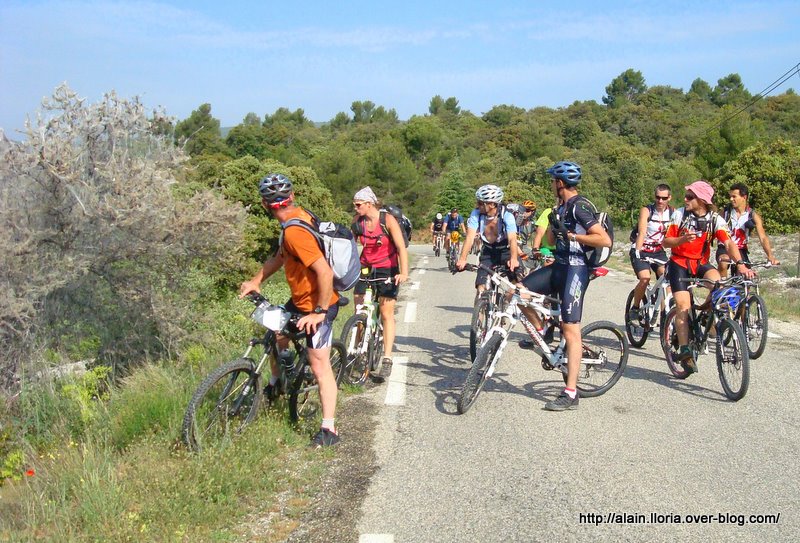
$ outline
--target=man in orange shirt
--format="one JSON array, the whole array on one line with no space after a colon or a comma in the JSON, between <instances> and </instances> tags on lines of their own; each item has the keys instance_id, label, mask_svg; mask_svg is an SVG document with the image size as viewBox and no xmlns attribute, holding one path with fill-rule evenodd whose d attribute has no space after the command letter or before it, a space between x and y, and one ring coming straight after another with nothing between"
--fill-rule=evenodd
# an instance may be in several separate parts
<instances>
[{"instance_id":1,"label":"man in orange shirt","mask_svg":"<svg viewBox=\"0 0 800 543\"><path fill-rule=\"evenodd\" d=\"M322 407L322 427L312 440L312 446L319 447L335 445L340 441L334 422L337 393L337 385L330 363L330 349L333 331L333 322L338 312L338 295L333 288L333 273L315 237L303 227L284 228L282 243L275 255L266 261L258 273L240 286L240 298L253 291L259 292L261 283L283 266L291 292L291 299L286 305L287 312L303 314L297 323L297 327L307 332L307 352L312 371L318 383ZM294 196L292 182L284 175L272 173L266 176L259 182L259 191L262 198L262 205L283 225L291 219L299 219L313 225L311 215L301 208L294 205ZM274 374L269 383L275 385Z\"/></svg>"},{"instance_id":2,"label":"man in orange shirt","mask_svg":"<svg viewBox=\"0 0 800 543\"><path fill-rule=\"evenodd\" d=\"M698 180L685 187L684 207L674 212L663 241L663 247L671 249L671 257L668 266L668 275L677 310L675 322L679 343L679 347L676 357L687 372L687 376L698 371L689 346L688 315L691 303L691 297L684 279L692 277L718 281L721 275L709 261L712 238L716 238L724 246L735 261L739 272L749 278L755 275L743 262L737 246L731 237L724 220L712 210L714 190L705 180Z\"/></svg>"}]
</instances>

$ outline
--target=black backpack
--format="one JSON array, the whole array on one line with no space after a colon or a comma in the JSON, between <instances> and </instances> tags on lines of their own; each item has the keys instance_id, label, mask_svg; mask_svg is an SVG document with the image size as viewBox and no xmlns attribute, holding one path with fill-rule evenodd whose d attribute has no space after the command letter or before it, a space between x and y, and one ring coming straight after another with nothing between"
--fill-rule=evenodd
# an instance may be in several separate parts
<instances>
[{"instance_id":1,"label":"black backpack","mask_svg":"<svg viewBox=\"0 0 800 543\"><path fill-rule=\"evenodd\" d=\"M612 247L588 247L584 249L587 265L591 269L597 268L605 264L610 258L613 248L614 234L612 221L606 212L599 212L592 202L581 196L580 198L590 204L598 221L609 236L612 242ZM573 216L574 214L574 206L573 209Z\"/></svg>"},{"instance_id":2,"label":"black backpack","mask_svg":"<svg viewBox=\"0 0 800 543\"><path fill-rule=\"evenodd\" d=\"M638 219L633 226L630 236L630 242L635 243L637 239L638 235ZM648 222L652 219L654 212L656 206L652 203L646 206L649 211ZM669 210L668 221L671 220L673 214L675 209L671 206L667 206Z\"/></svg>"}]
</instances>

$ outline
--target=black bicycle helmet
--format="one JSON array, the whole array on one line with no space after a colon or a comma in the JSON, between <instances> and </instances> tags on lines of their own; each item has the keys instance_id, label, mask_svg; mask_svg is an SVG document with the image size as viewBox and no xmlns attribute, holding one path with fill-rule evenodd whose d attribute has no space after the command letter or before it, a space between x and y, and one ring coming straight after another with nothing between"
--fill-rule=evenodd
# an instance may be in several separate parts
<instances>
[{"instance_id":1,"label":"black bicycle helmet","mask_svg":"<svg viewBox=\"0 0 800 543\"><path fill-rule=\"evenodd\" d=\"M550 168L545 171L553 177L561 180L568 186L575 186L579 184L581 180L581 167L576 163L566 161L562 161L555 164Z\"/></svg>"},{"instance_id":2,"label":"black bicycle helmet","mask_svg":"<svg viewBox=\"0 0 800 543\"><path fill-rule=\"evenodd\" d=\"M280 202L289 198L293 191L293 186L291 181L284 175L276 173L270 173L259 181L259 192L263 199L269 203Z\"/></svg>"}]
</instances>

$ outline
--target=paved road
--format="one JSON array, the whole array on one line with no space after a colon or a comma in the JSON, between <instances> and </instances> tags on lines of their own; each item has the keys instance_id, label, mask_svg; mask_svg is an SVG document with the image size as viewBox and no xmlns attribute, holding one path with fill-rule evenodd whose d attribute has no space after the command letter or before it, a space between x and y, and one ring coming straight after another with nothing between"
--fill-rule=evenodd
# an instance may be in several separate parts
<instances>
[{"instance_id":1,"label":"paved road","mask_svg":"<svg viewBox=\"0 0 800 543\"><path fill-rule=\"evenodd\" d=\"M632 349L626 373L613 389L600 398L582 400L578 411L555 413L542 410L543 404L563 387L559 375L543 370L532 354L509 346L494 377L467 415L456 415L455 398L468 368L468 331L474 274L449 275L443 258L427 257L428 248L417 246L412 249L419 254L411 276L416 288L406 288L398 313L397 356L407 358L407 364L396 363L389 384L370 391L382 405L375 442L379 468L371 480L358 525L361 542L552 541L800 540L800 425L796 411L800 398L800 368L796 343L772 339L766 354L752 365L751 387L745 399L733 404L723 396L712 354L700 358L700 373L683 382L669 376L656 338L648 341L643 350ZM591 283L583 323L602 318L621 323L625 298L633 283L631 274L619 272ZM689 518L689 515L735 515L725 524ZM750 515L779 515L778 524L750 524ZM607 523L609 512L636 516L627 523ZM653 512L665 523L649 523Z\"/></svg>"}]
</instances>

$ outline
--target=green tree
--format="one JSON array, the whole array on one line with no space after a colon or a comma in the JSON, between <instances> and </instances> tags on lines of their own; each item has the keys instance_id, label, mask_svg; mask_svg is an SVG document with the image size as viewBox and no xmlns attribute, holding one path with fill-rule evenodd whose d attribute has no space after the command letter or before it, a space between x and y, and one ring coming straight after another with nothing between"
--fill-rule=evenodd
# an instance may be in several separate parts
<instances>
[{"instance_id":1,"label":"green tree","mask_svg":"<svg viewBox=\"0 0 800 543\"><path fill-rule=\"evenodd\" d=\"M602 99L604 103L611 107L620 107L623 103L633 101L647 90L644 77L641 72L628 69L612 80L610 84L605 88L606 94Z\"/></svg>"},{"instance_id":2,"label":"green tree","mask_svg":"<svg viewBox=\"0 0 800 543\"><path fill-rule=\"evenodd\" d=\"M800 228L800 151L800 146L796 142L780 139L769 143L759 142L740 153L736 158L725 164L716 186L718 195L717 202L722 203L730 185L736 182L744 182L749 188L751 204L756 208L763 218L765 227L768 232L782 233L797 232Z\"/></svg>"},{"instance_id":3,"label":"green tree","mask_svg":"<svg viewBox=\"0 0 800 543\"><path fill-rule=\"evenodd\" d=\"M228 152L221 137L220 122L211 115L211 104L205 103L191 113L188 118L178 123L175 128L175 137L177 142L184 147L185 151L193 157L203 153Z\"/></svg>"},{"instance_id":4,"label":"green tree","mask_svg":"<svg viewBox=\"0 0 800 543\"><path fill-rule=\"evenodd\" d=\"M687 94L698 98L705 101L711 101L712 90L709 84L704 80L700 78L696 78L692 83L689 91Z\"/></svg>"},{"instance_id":5,"label":"green tree","mask_svg":"<svg viewBox=\"0 0 800 543\"><path fill-rule=\"evenodd\" d=\"M474 189L467 184L465 180L465 175L458 161L453 161L448 166L445 172L442 176L442 182L435 200L433 208L428 211L432 215L438 212L446 213L453 208L457 208L463 216L467 216L474 207L475 201L475 194Z\"/></svg>"},{"instance_id":6,"label":"green tree","mask_svg":"<svg viewBox=\"0 0 800 543\"><path fill-rule=\"evenodd\" d=\"M743 84L739 74L733 73L725 77L718 80L718 84L713 90L711 94L711 99L714 104L721 107L727 105L740 105L750 100L752 97Z\"/></svg>"}]
</instances>

